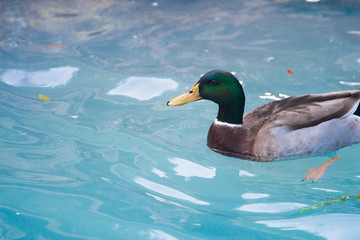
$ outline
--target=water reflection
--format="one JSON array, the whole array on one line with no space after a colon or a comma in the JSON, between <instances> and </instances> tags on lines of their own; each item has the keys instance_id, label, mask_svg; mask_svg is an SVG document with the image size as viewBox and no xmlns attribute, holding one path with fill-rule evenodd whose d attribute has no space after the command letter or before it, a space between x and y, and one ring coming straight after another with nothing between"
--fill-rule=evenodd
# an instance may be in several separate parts
<instances>
[{"instance_id":1,"label":"water reflection","mask_svg":"<svg viewBox=\"0 0 360 240\"><path fill-rule=\"evenodd\" d=\"M244 170L239 170L239 176L256 177L255 176L257 175Z\"/></svg>"},{"instance_id":2,"label":"water reflection","mask_svg":"<svg viewBox=\"0 0 360 240\"><path fill-rule=\"evenodd\" d=\"M193 203L201 205L210 205L210 203L191 197L191 196L172 188L156 183L140 177L135 177L134 182L152 191L154 191L160 193L160 194L176 198L192 202Z\"/></svg>"},{"instance_id":3,"label":"water reflection","mask_svg":"<svg viewBox=\"0 0 360 240\"><path fill-rule=\"evenodd\" d=\"M162 178L168 178L168 177L165 172L162 171L157 168L154 167L152 170L152 172Z\"/></svg>"},{"instance_id":4,"label":"water reflection","mask_svg":"<svg viewBox=\"0 0 360 240\"><path fill-rule=\"evenodd\" d=\"M319 188L314 187L311 189L318 190L328 192L338 192L338 193L343 191L333 190L333 189Z\"/></svg>"},{"instance_id":5,"label":"water reflection","mask_svg":"<svg viewBox=\"0 0 360 240\"><path fill-rule=\"evenodd\" d=\"M120 82L116 88L112 89L108 92L108 95L121 95L131 97L141 101L150 99L156 97L161 96L165 91L172 90L176 90L179 84L171 79L166 78L146 77L138 77L132 76Z\"/></svg>"},{"instance_id":6,"label":"water reflection","mask_svg":"<svg viewBox=\"0 0 360 240\"><path fill-rule=\"evenodd\" d=\"M188 207L185 206L180 204L173 201L168 200L163 198L156 195L150 194L151 193L146 193L146 195L147 195L154 198L155 200L165 203L171 204L179 207L186 208Z\"/></svg>"},{"instance_id":7,"label":"water reflection","mask_svg":"<svg viewBox=\"0 0 360 240\"><path fill-rule=\"evenodd\" d=\"M240 196L244 199L256 199L265 198L270 196L269 194L259 193L244 193Z\"/></svg>"},{"instance_id":8,"label":"water reflection","mask_svg":"<svg viewBox=\"0 0 360 240\"><path fill-rule=\"evenodd\" d=\"M236 210L248 212L257 213L278 213L292 211L294 210L303 208L308 206L309 205L293 202L283 202L281 203L261 203L249 204L243 205L234 209Z\"/></svg>"},{"instance_id":9,"label":"water reflection","mask_svg":"<svg viewBox=\"0 0 360 240\"><path fill-rule=\"evenodd\" d=\"M62 67L52 68L47 70L43 70L31 72L15 69L10 69L2 72L0 76L0 80L6 84L17 87L25 86L26 87L51 87L51 88L67 84L75 75L80 69L76 67L67 66Z\"/></svg>"},{"instance_id":10,"label":"water reflection","mask_svg":"<svg viewBox=\"0 0 360 240\"><path fill-rule=\"evenodd\" d=\"M1 208L0 235L6 238L20 238L21 234L9 236L9 224L28 234L27 238L46 238L153 239L183 239L236 238L271 239L257 234L263 230L285 240L278 228L268 228L254 221L304 216L297 211L282 213L319 199L331 189L341 189L345 193L353 190L354 184L360 177L354 164L339 164L345 178L329 179L316 189L300 183L300 175L294 182L294 168L303 170L309 161L261 164L229 158L208 151L204 137L216 111L209 103L201 103L165 112L166 91L175 90L180 82L182 86L191 85L199 73L216 68L235 70L246 83L246 92L249 99L255 99L247 110L266 102L257 96L278 99L285 97L278 93L298 94L321 91L325 88L355 88L359 79L355 77L359 70L357 10L351 9L345 14L331 6L336 1L325 1L319 4L308 4L303 1L282 0L242 1L167 1L158 2L136 1L77 0L65 3L61 1L30 1L1 1L0 71L2 116L0 127L1 137L1 181L6 184L34 187L28 191L2 189L1 206L13 206L20 218L13 211L10 216L11 224L4 220L4 210ZM52 90L50 97L62 96L49 104L28 100L34 89L10 87L19 86L51 88L66 85ZM236 215L247 222L242 230L229 224ZM286 76L284 69L295 66L301 66L293 77ZM66 77L58 72L68 65L74 68ZM343 150L351 159L356 158L358 151ZM341 211L350 213L355 209L343 204ZM48 236L46 228L59 235ZM46 189L50 192L38 193L36 189ZM327 212L313 212L308 214L321 215ZM34 214L32 219L27 218L26 213ZM58 44L67 48L53 48ZM240 232L244 237L232 236ZM298 224L308 219L298 219ZM270 214L272 210L281 214ZM179 237L180 232L188 236Z\"/></svg>"},{"instance_id":11,"label":"water reflection","mask_svg":"<svg viewBox=\"0 0 360 240\"><path fill-rule=\"evenodd\" d=\"M350 86L360 86L360 82L353 82L339 81L340 84Z\"/></svg>"},{"instance_id":12,"label":"water reflection","mask_svg":"<svg viewBox=\"0 0 360 240\"><path fill-rule=\"evenodd\" d=\"M297 218L281 220L257 221L257 223L264 224L270 227L275 228L279 228L282 230L300 230L308 232L325 238L328 240L332 240L343 239L352 240L359 239L360 233L359 223L360 223L360 214L326 214L328 215L313 216L309 216Z\"/></svg>"},{"instance_id":13,"label":"water reflection","mask_svg":"<svg viewBox=\"0 0 360 240\"><path fill-rule=\"evenodd\" d=\"M178 158L171 158L170 157L169 162L176 165L173 170L176 172L176 175L187 177L187 178L194 177L208 178L210 179L215 177L216 173L216 168L212 167L205 167L201 165L184 159Z\"/></svg>"},{"instance_id":14,"label":"water reflection","mask_svg":"<svg viewBox=\"0 0 360 240\"><path fill-rule=\"evenodd\" d=\"M259 97L259 98L264 99L276 100L280 100L284 98L288 98L289 96L285 94L279 93L278 97L273 94L269 92L265 92L264 95L260 96Z\"/></svg>"},{"instance_id":15,"label":"water reflection","mask_svg":"<svg viewBox=\"0 0 360 240\"><path fill-rule=\"evenodd\" d=\"M0 231L2 239L17 239L24 238L26 235L27 234L18 228L18 227L7 224L2 220L0 218Z\"/></svg>"},{"instance_id":16,"label":"water reflection","mask_svg":"<svg viewBox=\"0 0 360 240\"><path fill-rule=\"evenodd\" d=\"M160 230L154 229L153 230L149 230L147 236L148 234L149 239L162 240L162 239L171 240L176 240L178 239L165 232Z\"/></svg>"}]
</instances>

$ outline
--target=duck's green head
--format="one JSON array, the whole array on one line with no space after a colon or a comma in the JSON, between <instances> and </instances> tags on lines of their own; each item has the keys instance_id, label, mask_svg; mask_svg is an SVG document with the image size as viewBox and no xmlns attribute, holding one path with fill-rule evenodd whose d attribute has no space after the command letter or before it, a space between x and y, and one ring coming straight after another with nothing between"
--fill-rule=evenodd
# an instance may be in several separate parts
<instances>
[{"instance_id":1,"label":"duck's green head","mask_svg":"<svg viewBox=\"0 0 360 240\"><path fill-rule=\"evenodd\" d=\"M191 102L203 99L211 100L219 105L219 112L217 118L219 121L236 124L241 124L244 109L245 99L244 93L241 84L234 75L229 72L219 70L215 70L204 74L194 86L188 91L181 95L170 100L166 105L173 106L179 106Z\"/></svg>"}]
</instances>

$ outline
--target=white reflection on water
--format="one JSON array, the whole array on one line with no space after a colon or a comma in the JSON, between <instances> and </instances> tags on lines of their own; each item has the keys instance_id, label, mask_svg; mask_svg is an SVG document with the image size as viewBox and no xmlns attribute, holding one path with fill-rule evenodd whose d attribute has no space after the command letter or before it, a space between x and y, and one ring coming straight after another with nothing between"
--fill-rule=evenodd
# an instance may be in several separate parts
<instances>
[{"instance_id":1,"label":"white reflection on water","mask_svg":"<svg viewBox=\"0 0 360 240\"><path fill-rule=\"evenodd\" d=\"M165 232L160 230L153 229L148 231L149 239L162 240L176 240L178 239Z\"/></svg>"},{"instance_id":2,"label":"white reflection on water","mask_svg":"<svg viewBox=\"0 0 360 240\"><path fill-rule=\"evenodd\" d=\"M263 96L259 96L259 98L264 99L268 99L278 101L276 100L280 100L284 98L288 98L289 96L285 94L279 93L278 95L279 97L276 96L269 92L265 92Z\"/></svg>"},{"instance_id":3,"label":"white reflection on water","mask_svg":"<svg viewBox=\"0 0 360 240\"><path fill-rule=\"evenodd\" d=\"M351 82L339 81L340 84L350 86L360 86L360 82Z\"/></svg>"},{"instance_id":4,"label":"white reflection on water","mask_svg":"<svg viewBox=\"0 0 360 240\"><path fill-rule=\"evenodd\" d=\"M264 224L268 226L268 227L279 228L282 230L300 230L308 232L325 238L329 240L333 240L342 239L352 240L359 239L360 233L360 214L326 214L328 215L309 216L291 219L280 220L260 221L255 222L257 223Z\"/></svg>"},{"instance_id":5,"label":"white reflection on water","mask_svg":"<svg viewBox=\"0 0 360 240\"><path fill-rule=\"evenodd\" d=\"M62 67L52 68L45 70L30 72L22 70L14 69L7 70L3 72L0 76L0 80L6 84L17 87L23 86L30 87L55 87L67 84L74 76L80 69L76 67L67 66Z\"/></svg>"},{"instance_id":6,"label":"white reflection on water","mask_svg":"<svg viewBox=\"0 0 360 240\"><path fill-rule=\"evenodd\" d=\"M162 171L154 167L152 170L152 172L162 178L164 177L168 178L168 177L165 172Z\"/></svg>"},{"instance_id":7,"label":"white reflection on water","mask_svg":"<svg viewBox=\"0 0 360 240\"><path fill-rule=\"evenodd\" d=\"M264 60L268 63L274 60L275 58L272 56L270 56L264 59Z\"/></svg>"},{"instance_id":8,"label":"white reflection on water","mask_svg":"<svg viewBox=\"0 0 360 240\"><path fill-rule=\"evenodd\" d=\"M342 191L330 189L322 188L317 188L313 187L312 189L317 190L329 192L342 192Z\"/></svg>"},{"instance_id":9,"label":"white reflection on water","mask_svg":"<svg viewBox=\"0 0 360 240\"><path fill-rule=\"evenodd\" d=\"M169 162L175 165L176 165L173 170L176 172L176 175L187 177L195 177L208 178L210 179L215 177L216 173L216 168L212 167L205 167L203 166L187 160L179 158L169 158Z\"/></svg>"},{"instance_id":10,"label":"white reflection on water","mask_svg":"<svg viewBox=\"0 0 360 240\"><path fill-rule=\"evenodd\" d=\"M235 208L235 210L257 213L277 213L286 212L302 208L309 206L304 204L293 202L281 202L279 203L264 203L248 204L240 206L239 208Z\"/></svg>"},{"instance_id":11,"label":"white reflection on water","mask_svg":"<svg viewBox=\"0 0 360 240\"><path fill-rule=\"evenodd\" d=\"M191 196L172 188L156 183L140 177L135 177L134 182L148 189L164 195L184 200L189 201L196 204L203 205L210 205L210 203L191 197Z\"/></svg>"},{"instance_id":12,"label":"white reflection on water","mask_svg":"<svg viewBox=\"0 0 360 240\"><path fill-rule=\"evenodd\" d=\"M239 176L243 176L254 177L257 175L252 173L251 173L244 170L239 170Z\"/></svg>"},{"instance_id":13,"label":"white reflection on water","mask_svg":"<svg viewBox=\"0 0 360 240\"><path fill-rule=\"evenodd\" d=\"M155 200L166 203L170 204L184 208L188 208L187 207L178 203L171 201L165 199L155 195L148 193L145 194L152 197L155 199Z\"/></svg>"},{"instance_id":14,"label":"white reflection on water","mask_svg":"<svg viewBox=\"0 0 360 240\"><path fill-rule=\"evenodd\" d=\"M119 82L116 88L110 90L107 94L110 95L121 95L131 97L141 101L144 100L148 100L155 97L161 96L165 91L172 90L176 90L178 86L178 83L168 78L144 77L137 77L133 76Z\"/></svg>"},{"instance_id":15,"label":"white reflection on water","mask_svg":"<svg viewBox=\"0 0 360 240\"><path fill-rule=\"evenodd\" d=\"M270 196L269 194L261 193L244 193L240 196L244 199L256 199L265 198Z\"/></svg>"}]
</instances>

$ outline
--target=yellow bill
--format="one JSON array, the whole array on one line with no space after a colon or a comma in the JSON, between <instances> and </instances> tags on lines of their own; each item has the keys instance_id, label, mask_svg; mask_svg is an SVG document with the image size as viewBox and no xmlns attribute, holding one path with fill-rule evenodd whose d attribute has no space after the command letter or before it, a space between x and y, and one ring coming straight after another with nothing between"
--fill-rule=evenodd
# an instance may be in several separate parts
<instances>
[{"instance_id":1,"label":"yellow bill","mask_svg":"<svg viewBox=\"0 0 360 240\"><path fill-rule=\"evenodd\" d=\"M168 101L167 105L170 106L179 106L192 102L197 101L202 99L199 94L199 84L197 84L194 86L188 91Z\"/></svg>"}]
</instances>

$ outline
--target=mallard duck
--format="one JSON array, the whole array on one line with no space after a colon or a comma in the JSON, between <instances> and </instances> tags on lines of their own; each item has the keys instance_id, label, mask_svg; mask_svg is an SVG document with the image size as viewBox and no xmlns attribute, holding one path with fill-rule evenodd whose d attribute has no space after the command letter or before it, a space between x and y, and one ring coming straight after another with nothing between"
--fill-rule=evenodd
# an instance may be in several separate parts
<instances>
[{"instance_id":1,"label":"mallard duck","mask_svg":"<svg viewBox=\"0 0 360 240\"><path fill-rule=\"evenodd\" d=\"M360 110L359 106L360 96L360 90L336 92L296 96L268 103L256 108L244 115L245 95L242 87L237 78L229 72L219 70L215 70L204 74L190 90L166 102L168 106L179 106L191 102L206 99L214 102L219 105L218 115L210 127L207 138L207 146L214 151L224 155L248 160L265 162L280 159L296 158L313 155L332 153L330 160L317 168L308 170L304 180L318 180L330 164L339 158L334 152L339 149L360 142Z\"/></svg>"}]
</instances>

